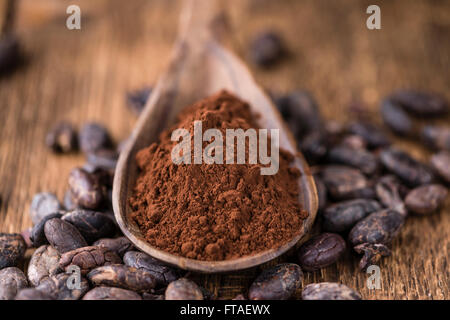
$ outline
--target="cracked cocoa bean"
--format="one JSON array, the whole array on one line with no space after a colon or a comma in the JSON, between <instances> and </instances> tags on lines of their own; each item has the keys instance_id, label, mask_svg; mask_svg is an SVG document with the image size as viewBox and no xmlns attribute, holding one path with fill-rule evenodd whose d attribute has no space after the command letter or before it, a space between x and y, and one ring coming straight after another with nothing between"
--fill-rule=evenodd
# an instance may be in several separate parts
<instances>
[{"instance_id":1,"label":"cracked cocoa bean","mask_svg":"<svg viewBox=\"0 0 450 320\"><path fill-rule=\"evenodd\" d=\"M20 234L16 234L0 233L0 270L4 268L11 267L16 267L22 260L24 256L27 246L23 238Z\"/></svg>"},{"instance_id":2,"label":"cracked cocoa bean","mask_svg":"<svg viewBox=\"0 0 450 320\"><path fill-rule=\"evenodd\" d=\"M442 207L447 197L448 193L447 188L441 185L437 184L433 184L431 185L425 185L414 189L409 193L405 199L405 203L408 210L413 213L420 215L427 215L435 212Z\"/></svg>"},{"instance_id":3,"label":"cracked cocoa bean","mask_svg":"<svg viewBox=\"0 0 450 320\"><path fill-rule=\"evenodd\" d=\"M58 252L63 253L83 247L85 247L88 245L86 241L78 230L70 223L58 218L54 218L49 220L45 223L44 230L46 237L50 244L58 250Z\"/></svg>"},{"instance_id":4,"label":"cracked cocoa bean","mask_svg":"<svg viewBox=\"0 0 450 320\"><path fill-rule=\"evenodd\" d=\"M84 153L93 152L103 149L108 149L112 147L112 140L109 134L107 129L101 125L97 123L86 123L82 128L79 133L79 144L81 149Z\"/></svg>"},{"instance_id":5,"label":"cracked cocoa bean","mask_svg":"<svg viewBox=\"0 0 450 320\"><path fill-rule=\"evenodd\" d=\"M88 243L91 243L101 238L105 237L109 237L114 235L116 231L116 227L113 221L107 214L100 212L84 210L80 209L75 210L67 213L62 217L62 220L66 221L75 226L77 229Z\"/></svg>"},{"instance_id":6,"label":"cracked cocoa bean","mask_svg":"<svg viewBox=\"0 0 450 320\"><path fill-rule=\"evenodd\" d=\"M40 193L35 195L31 203L30 210L30 214L33 224L37 224L46 216L60 211L63 209L58 199L54 194L45 192L46 193Z\"/></svg>"},{"instance_id":7,"label":"cracked cocoa bean","mask_svg":"<svg viewBox=\"0 0 450 320\"><path fill-rule=\"evenodd\" d=\"M53 151L57 153L67 153L76 151L78 147L77 134L74 128L70 123L64 122L60 122L50 129L46 137L46 145Z\"/></svg>"},{"instance_id":8,"label":"cracked cocoa bean","mask_svg":"<svg viewBox=\"0 0 450 320\"><path fill-rule=\"evenodd\" d=\"M299 263L303 270L312 272L331 265L335 263L339 259L346 249L346 245L344 240L340 235L331 233L324 233L319 235L318 235L307 241L301 246L298 252L298 257Z\"/></svg>"},{"instance_id":9,"label":"cracked cocoa bean","mask_svg":"<svg viewBox=\"0 0 450 320\"><path fill-rule=\"evenodd\" d=\"M354 169L349 167L337 165L326 166L321 172L321 176L324 182L331 197L337 200L343 199L347 199L350 197L357 196L359 191L369 188L369 183L365 176L357 169Z\"/></svg>"},{"instance_id":10,"label":"cracked cocoa bean","mask_svg":"<svg viewBox=\"0 0 450 320\"><path fill-rule=\"evenodd\" d=\"M78 289L77 286L71 286L75 283L72 283L71 275L63 273L57 275L43 279L39 285L36 289L51 297L52 299L57 300L77 300L81 298L89 289L89 284L87 280L82 276Z\"/></svg>"},{"instance_id":11,"label":"cracked cocoa bean","mask_svg":"<svg viewBox=\"0 0 450 320\"><path fill-rule=\"evenodd\" d=\"M73 202L79 206L88 209L95 209L99 208L102 203L104 199L105 190L105 186L101 182L97 175L88 173L86 170L79 168L75 168L70 173L68 182Z\"/></svg>"},{"instance_id":12,"label":"cracked cocoa bean","mask_svg":"<svg viewBox=\"0 0 450 320\"><path fill-rule=\"evenodd\" d=\"M337 203L327 207L323 214L323 226L324 230L332 232L343 232L348 230L354 226L359 221L367 216L371 213L382 209L381 205L377 201L369 199L356 199L352 200L349 200Z\"/></svg>"},{"instance_id":13,"label":"cracked cocoa bean","mask_svg":"<svg viewBox=\"0 0 450 320\"><path fill-rule=\"evenodd\" d=\"M170 283L167 288L165 292L165 300L203 300L204 298L201 290L199 286L192 281L185 278L182 278L177 280Z\"/></svg>"},{"instance_id":14,"label":"cracked cocoa bean","mask_svg":"<svg viewBox=\"0 0 450 320\"><path fill-rule=\"evenodd\" d=\"M386 126L398 135L408 137L414 137L416 133L415 132L415 126L412 120L406 112L402 109L400 105L389 99L385 99L382 103L381 108L381 115L384 122Z\"/></svg>"},{"instance_id":15,"label":"cracked cocoa bean","mask_svg":"<svg viewBox=\"0 0 450 320\"><path fill-rule=\"evenodd\" d=\"M374 124L367 122L354 122L348 126L348 131L353 134L360 136L366 142L368 147L372 149L376 148L383 147L390 145L390 141L382 129Z\"/></svg>"},{"instance_id":16,"label":"cracked cocoa bean","mask_svg":"<svg viewBox=\"0 0 450 320\"><path fill-rule=\"evenodd\" d=\"M36 224L34 226L32 229L30 239L32 243L33 247L37 248L43 245L48 244L47 237L46 239L44 228L46 222L51 219L56 218L61 218L65 212L62 211L48 215L43 218Z\"/></svg>"},{"instance_id":17,"label":"cracked cocoa bean","mask_svg":"<svg viewBox=\"0 0 450 320\"><path fill-rule=\"evenodd\" d=\"M425 165L404 152L393 148L392 148L381 151L380 158L382 164L384 165L386 169L401 179L405 183L410 187L414 187L430 183L434 180L434 176L431 170Z\"/></svg>"},{"instance_id":18,"label":"cracked cocoa bean","mask_svg":"<svg viewBox=\"0 0 450 320\"><path fill-rule=\"evenodd\" d=\"M13 300L21 289L28 287L28 282L26 277L24 273L19 269L15 267L9 267L4 269L0 270L0 300Z\"/></svg>"},{"instance_id":19,"label":"cracked cocoa bean","mask_svg":"<svg viewBox=\"0 0 450 320\"><path fill-rule=\"evenodd\" d=\"M427 93L414 90L398 90L391 95L390 98L401 106L406 111L421 117L438 116L445 115L449 111L448 104L444 97L438 94L434 93Z\"/></svg>"},{"instance_id":20,"label":"cracked cocoa bean","mask_svg":"<svg viewBox=\"0 0 450 320\"><path fill-rule=\"evenodd\" d=\"M432 156L430 161L432 167L442 180L448 184L450 184L450 152L444 151L442 151Z\"/></svg>"},{"instance_id":21,"label":"cracked cocoa bean","mask_svg":"<svg viewBox=\"0 0 450 320\"><path fill-rule=\"evenodd\" d=\"M280 36L276 33L272 31L267 31L257 35L251 42L250 51L250 58L253 63L259 66L264 68L271 67L281 59L285 53L285 50L283 42Z\"/></svg>"},{"instance_id":22,"label":"cracked cocoa bean","mask_svg":"<svg viewBox=\"0 0 450 320\"><path fill-rule=\"evenodd\" d=\"M354 250L359 254L364 254L360 261L359 266L360 270L365 270L371 265L376 265L380 261L382 257L386 257L391 255L391 251L387 246L383 244L378 244L364 243L354 247Z\"/></svg>"},{"instance_id":23,"label":"cracked cocoa bean","mask_svg":"<svg viewBox=\"0 0 450 320\"><path fill-rule=\"evenodd\" d=\"M355 149L347 147L341 146L337 146L329 150L328 157L330 163L342 164L359 169L361 172L367 175L373 175L377 171L379 167L379 163L377 157L371 153L363 149Z\"/></svg>"},{"instance_id":24,"label":"cracked cocoa bean","mask_svg":"<svg viewBox=\"0 0 450 320\"><path fill-rule=\"evenodd\" d=\"M156 281L156 286L165 286L172 282L176 280L181 276L178 270L166 265L142 252L134 251L129 251L125 253L124 258L123 258L125 265L139 269L142 269L152 274Z\"/></svg>"},{"instance_id":25,"label":"cracked cocoa bean","mask_svg":"<svg viewBox=\"0 0 450 320\"><path fill-rule=\"evenodd\" d=\"M400 193L400 190L402 187L400 183L396 177L392 175L388 175L381 177L378 181L376 185L376 192L378 198L385 207L395 210L405 216L407 215L407 211L404 203Z\"/></svg>"},{"instance_id":26,"label":"cracked cocoa bean","mask_svg":"<svg viewBox=\"0 0 450 320\"><path fill-rule=\"evenodd\" d=\"M59 267L65 270L68 266L73 265L79 266L83 275L85 275L93 269L101 266L105 266L113 264L118 264L122 263L121 258L113 251L107 249L94 246L90 246L77 249L64 253L59 261Z\"/></svg>"},{"instance_id":27,"label":"cracked cocoa bean","mask_svg":"<svg viewBox=\"0 0 450 320\"><path fill-rule=\"evenodd\" d=\"M355 246L363 243L380 244L388 244L399 232L404 223L405 217L396 211L391 209L385 209L387 210L378 211L371 214L356 224L349 233L349 240L353 246Z\"/></svg>"},{"instance_id":28,"label":"cracked cocoa bean","mask_svg":"<svg viewBox=\"0 0 450 320\"><path fill-rule=\"evenodd\" d=\"M285 300L290 298L300 286L303 275L301 268L298 265L290 263L284 263L265 270L257 277L250 287L248 297L252 300Z\"/></svg>"},{"instance_id":29,"label":"cracked cocoa bean","mask_svg":"<svg viewBox=\"0 0 450 320\"><path fill-rule=\"evenodd\" d=\"M450 151L450 127L446 126L434 126L428 125L430 126L426 126L422 129L421 136L423 141L426 147L435 150L445 150Z\"/></svg>"},{"instance_id":30,"label":"cracked cocoa bean","mask_svg":"<svg viewBox=\"0 0 450 320\"><path fill-rule=\"evenodd\" d=\"M96 286L109 286L122 288L138 292L147 292L155 288L156 282L154 276L150 273L141 269L138 269L123 265L110 265L96 268L89 272L87 276L91 283Z\"/></svg>"},{"instance_id":31,"label":"cracked cocoa bean","mask_svg":"<svg viewBox=\"0 0 450 320\"><path fill-rule=\"evenodd\" d=\"M128 290L119 288L111 287L96 287L85 294L82 300L142 300L141 296L135 292Z\"/></svg>"},{"instance_id":32,"label":"cracked cocoa bean","mask_svg":"<svg viewBox=\"0 0 450 320\"><path fill-rule=\"evenodd\" d=\"M133 245L128 238L124 237L121 237L113 239L104 238L106 239L101 239L93 243L94 246L98 246L115 252L121 257L123 257L125 253L134 249Z\"/></svg>"},{"instance_id":33,"label":"cracked cocoa bean","mask_svg":"<svg viewBox=\"0 0 450 320\"><path fill-rule=\"evenodd\" d=\"M342 284L326 282L320 283L315 283L308 285L303 289L302 294L302 299L305 300L361 300L360 294L354 290Z\"/></svg>"},{"instance_id":34,"label":"cracked cocoa bean","mask_svg":"<svg viewBox=\"0 0 450 320\"><path fill-rule=\"evenodd\" d=\"M49 277L57 275L63 271L59 266L60 255L56 249L51 246L47 245L43 245L36 250L33 254L30 261L27 272L29 280L32 285L37 286L41 283L41 281Z\"/></svg>"}]
</instances>

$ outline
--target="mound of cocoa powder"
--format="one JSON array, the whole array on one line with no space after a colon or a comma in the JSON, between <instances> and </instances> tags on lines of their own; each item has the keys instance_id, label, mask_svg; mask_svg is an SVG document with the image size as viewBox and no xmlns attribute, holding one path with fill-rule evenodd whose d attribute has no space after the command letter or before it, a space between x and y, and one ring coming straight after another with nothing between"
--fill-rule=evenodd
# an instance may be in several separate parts
<instances>
[{"instance_id":1,"label":"mound of cocoa powder","mask_svg":"<svg viewBox=\"0 0 450 320\"><path fill-rule=\"evenodd\" d=\"M198 260L225 260L253 254L269 249L279 247L293 238L299 231L308 213L302 209L298 199L299 189L297 179L300 173L298 169L290 167L293 157L290 153L280 149L280 162L278 174L272 175L260 175L261 164L231 164L174 164L170 153L177 142L171 141L171 133L178 128L184 128L190 131L192 138L194 131L193 123L197 120L202 121L203 131L212 128L220 129L225 137L225 129L241 129L258 128L248 105L224 90L217 94L196 103L181 112L175 125L161 134L159 141L139 151L136 158L140 173L130 203L133 210L131 217L138 225L148 242L159 249L178 255Z\"/></svg>"}]
</instances>

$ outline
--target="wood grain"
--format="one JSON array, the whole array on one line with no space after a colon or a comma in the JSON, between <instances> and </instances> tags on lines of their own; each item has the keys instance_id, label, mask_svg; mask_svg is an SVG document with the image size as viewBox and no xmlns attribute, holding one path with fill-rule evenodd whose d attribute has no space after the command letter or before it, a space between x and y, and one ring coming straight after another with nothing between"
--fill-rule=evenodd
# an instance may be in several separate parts
<instances>
[{"instance_id":1,"label":"wood grain","mask_svg":"<svg viewBox=\"0 0 450 320\"><path fill-rule=\"evenodd\" d=\"M47 129L58 120L69 120L78 125L91 119L107 124L117 142L127 137L136 119L125 107L125 91L154 83L165 68L177 30L179 3L175 1L66 0L22 0L18 8L17 31L21 36L29 59L26 65L10 77L0 79L0 193L2 200L0 211L0 230L8 232L19 231L32 225L27 211L33 195L41 191L53 191L62 199L70 169L83 163L82 155L56 156L47 151L43 143ZM379 120L377 111L380 99L396 88L411 87L441 92L449 99L450 19L450 1L419 1L396 0L380 2L382 14L382 30L370 31L365 28L367 1L332 1L316 0L298 1L240 0L230 1L232 49L245 59L247 55L247 43L257 31L273 27L282 33L291 52L290 58L276 68L264 71L251 66L254 76L261 85L276 92L284 92L297 88L304 88L312 92L319 102L322 112L327 119L346 121L352 116L349 105L352 101L362 104L369 115ZM349 253L336 265L305 276L304 284L322 281L338 281L359 290L366 299L449 299L450 203L441 212L426 218L411 217L393 245L393 256L381 262L381 290L369 290L366 285L367 275L357 270L358 259ZM231 297L245 291L259 269L224 275L193 276L198 282L221 297ZM79 4L82 10L82 30L70 31L65 28L65 7L70 4ZM412 142L398 140L399 145L421 159L428 160L429 152ZM287 254L285 260L294 259ZM448 118L439 121L449 123Z\"/></svg>"}]
</instances>

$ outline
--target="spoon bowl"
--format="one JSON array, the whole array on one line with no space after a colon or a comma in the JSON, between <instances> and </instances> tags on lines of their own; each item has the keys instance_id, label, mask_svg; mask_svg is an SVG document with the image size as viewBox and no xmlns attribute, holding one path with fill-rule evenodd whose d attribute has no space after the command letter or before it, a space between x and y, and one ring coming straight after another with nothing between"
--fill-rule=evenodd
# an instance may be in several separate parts
<instances>
[{"instance_id":1,"label":"spoon bowl","mask_svg":"<svg viewBox=\"0 0 450 320\"><path fill-rule=\"evenodd\" d=\"M250 268L274 259L301 242L309 231L315 219L318 203L316 188L308 165L296 148L296 143L270 99L256 83L248 69L242 61L219 43L210 28L214 1L192 0L182 13L180 35L177 41L168 69L158 82L119 158L116 170L113 187L113 206L116 219L122 231L137 248L159 260L186 270L207 273L229 272ZM310 214L303 222L302 228L298 234L288 242L279 247L236 259L219 261L204 261L186 258L169 253L152 246L146 241L139 228L130 218L129 200L139 174L135 157L139 150L157 141L161 131L173 124L178 113L185 107L223 89L229 91L249 104L254 114L259 116L257 121L260 128L279 129L279 146L295 155L294 166L298 168L301 174L298 180L299 188L299 201L304 209Z\"/></svg>"}]
</instances>

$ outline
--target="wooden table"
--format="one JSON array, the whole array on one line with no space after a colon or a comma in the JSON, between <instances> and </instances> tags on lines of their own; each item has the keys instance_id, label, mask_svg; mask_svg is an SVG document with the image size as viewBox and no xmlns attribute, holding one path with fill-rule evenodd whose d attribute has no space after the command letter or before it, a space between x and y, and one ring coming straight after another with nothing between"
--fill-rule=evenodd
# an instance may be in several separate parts
<instances>
[{"instance_id":1,"label":"wooden table","mask_svg":"<svg viewBox=\"0 0 450 320\"><path fill-rule=\"evenodd\" d=\"M30 226L29 205L34 194L43 191L55 192L62 199L70 169L83 163L83 156L57 156L45 149L44 140L48 128L59 120L69 120L78 125L91 120L102 122L109 128L117 141L126 138L137 118L125 107L125 94L128 90L154 84L165 67L177 30L179 2L163 0L95 0L22 0L19 5L16 28L22 38L29 59L27 65L11 76L0 80L0 194L3 200L0 209L0 232L18 232ZM377 109L381 98L396 88L411 87L440 92L449 97L450 72L450 1L379 1L382 14L382 30L369 31L366 27L366 7L374 1L294 1L240 0L231 2L230 20L233 31L232 48L245 59L247 52L247 43L256 32L268 28L275 28L283 35L292 53L289 59L276 68L266 71L252 67L256 79L265 87L276 92L284 92L297 88L304 88L312 92L319 102L322 113L328 119L345 121L352 116L348 107L351 102L360 102L374 118L378 119ZM359 290L366 299L450 299L449 286L450 217L448 204L441 212L426 218L411 217L393 244L393 256L381 262L381 290L369 290L366 284L368 275L357 270L358 259L349 253L337 264L315 273L306 273L304 282L338 281ZM251 270L244 273L224 275L194 276L198 282L221 297L231 297L245 291L259 270ZM65 25L66 7L70 4L79 4L82 11L82 30L69 31ZM398 141L401 146L420 159L427 160L430 153L412 142Z\"/></svg>"}]
</instances>

